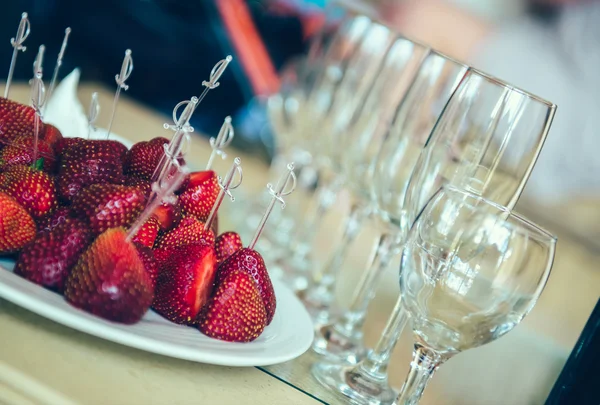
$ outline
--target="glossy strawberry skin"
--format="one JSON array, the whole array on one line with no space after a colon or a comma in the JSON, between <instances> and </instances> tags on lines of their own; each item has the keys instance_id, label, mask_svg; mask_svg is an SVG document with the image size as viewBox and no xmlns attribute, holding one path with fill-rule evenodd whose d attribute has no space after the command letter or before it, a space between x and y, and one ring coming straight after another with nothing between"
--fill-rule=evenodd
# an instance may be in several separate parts
<instances>
[{"instance_id":1,"label":"glossy strawberry skin","mask_svg":"<svg viewBox=\"0 0 600 405\"><path fill-rule=\"evenodd\" d=\"M182 207L183 211L186 216L193 216L204 223L207 219L220 191L215 171L200 172L192 173L186 190L179 195L179 200Z\"/></svg>"},{"instance_id":2,"label":"glossy strawberry skin","mask_svg":"<svg viewBox=\"0 0 600 405\"><path fill-rule=\"evenodd\" d=\"M35 226L35 222L28 212L11 197L4 193L0 192L0 255L13 253L21 249L35 238L36 231Z\"/></svg>"},{"instance_id":3,"label":"glossy strawberry skin","mask_svg":"<svg viewBox=\"0 0 600 405\"><path fill-rule=\"evenodd\" d=\"M4 173L2 185L0 183L0 189L11 196L29 212L34 219L41 219L50 214L57 208L58 204L54 179L46 173L27 166L12 166Z\"/></svg>"},{"instance_id":4,"label":"glossy strawberry skin","mask_svg":"<svg viewBox=\"0 0 600 405\"><path fill-rule=\"evenodd\" d=\"M59 206L58 208L48 215L37 221L38 227L38 232L47 232L51 231L59 225L66 222L71 216L71 208L63 206Z\"/></svg>"},{"instance_id":5,"label":"glossy strawberry skin","mask_svg":"<svg viewBox=\"0 0 600 405\"><path fill-rule=\"evenodd\" d=\"M217 255L218 264L220 265L222 263L237 251L243 248L243 246L240 235L235 232L229 231L230 232L225 232L217 237L215 243L215 247Z\"/></svg>"},{"instance_id":6,"label":"glossy strawberry skin","mask_svg":"<svg viewBox=\"0 0 600 405\"><path fill-rule=\"evenodd\" d=\"M193 217L187 217L182 220L177 227L166 233L156 241L156 247L159 248L176 247L201 242L213 246L215 242L215 237L211 229L204 231L204 224Z\"/></svg>"},{"instance_id":7,"label":"glossy strawberry skin","mask_svg":"<svg viewBox=\"0 0 600 405\"><path fill-rule=\"evenodd\" d=\"M160 228L158 220L154 217L150 217L141 227L137 233L132 240L145 246L152 249L159 233Z\"/></svg>"},{"instance_id":8,"label":"glossy strawberry skin","mask_svg":"<svg viewBox=\"0 0 600 405\"><path fill-rule=\"evenodd\" d=\"M0 97L0 142L9 142L20 136L24 136L33 137L35 128L35 111L30 107L2 97ZM43 131L43 123L41 128Z\"/></svg>"},{"instance_id":9,"label":"glossy strawberry skin","mask_svg":"<svg viewBox=\"0 0 600 405\"><path fill-rule=\"evenodd\" d=\"M0 168L5 170L10 167L16 165L34 165L34 139L31 137L18 137L13 140L11 144L4 147L0 152ZM56 166L56 159L54 151L50 145L42 140L38 140L38 152L37 159L43 158L43 170L48 173L54 173Z\"/></svg>"},{"instance_id":10,"label":"glossy strawberry skin","mask_svg":"<svg viewBox=\"0 0 600 405\"><path fill-rule=\"evenodd\" d=\"M151 184L149 181L136 177L131 176L127 176L124 181L124 185L131 186L138 188L146 197L147 199L150 195L151 191Z\"/></svg>"},{"instance_id":11,"label":"glossy strawberry skin","mask_svg":"<svg viewBox=\"0 0 600 405\"><path fill-rule=\"evenodd\" d=\"M60 159L65 151L72 146L81 142L85 141L83 138L76 137L72 138L62 138L58 140L53 144L53 148L56 156Z\"/></svg>"},{"instance_id":12,"label":"glossy strawberry skin","mask_svg":"<svg viewBox=\"0 0 600 405\"><path fill-rule=\"evenodd\" d=\"M82 190L73 201L72 210L78 217L86 221L95 234L100 234L110 228L123 227L130 227L145 207L145 197L137 188L119 185L107 184L95 184Z\"/></svg>"},{"instance_id":13,"label":"glossy strawberry skin","mask_svg":"<svg viewBox=\"0 0 600 405\"><path fill-rule=\"evenodd\" d=\"M196 323L199 312L209 299L213 289L213 285L216 272L216 255L213 247L197 243L169 249L170 259L162 262L157 280L154 300L152 305L154 310L174 323L191 325Z\"/></svg>"},{"instance_id":14,"label":"glossy strawberry skin","mask_svg":"<svg viewBox=\"0 0 600 405\"><path fill-rule=\"evenodd\" d=\"M153 291L154 291L159 270L157 261L156 260L152 249L139 243L135 242L133 243L136 248L140 259L146 272L150 278Z\"/></svg>"},{"instance_id":15,"label":"glossy strawberry skin","mask_svg":"<svg viewBox=\"0 0 600 405\"><path fill-rule=\"evenodd\" d=\"M74 197L80 193L83 188L95 184L122 184L123 180L122 156L123 152L116 142L99 140L82 140L64 149L59 166L57 186L60 197L67 201L72 201Z\"/></svg>"},{"instance_id":16,"label":"glossy strawberry skin","mask_svg":"<svg viewBox=\"0 0 600 405\"><path fill-rule=\"evenodd\" d=\"M53 125L49 124L44 124L44 129L43 133L41 137L46 143L52 147L59 141L63 139L62 132L61 134L60 130Z\"/></svg>"},{"instance_id":17,"label":"glossy strawberry skin","mask_svg":"<svg viewBox=\"0 0 600 405\"><path fill-rule=\"evenodd\" d=\"M112 228L100 235L81 256L79 260L70 273L66 281L64 293L66 300L74 306L95 315L111 321L127 324L132 324L138 322L148 310L152 302L153 297L152 282L143 265L135 246L126 240L126 231L121 228Z\"/></svg>"},{"instance_id":18,"label":"glossy strawberry skin","mask_svg":"<svg viewBox=\"0 0 600 405\"><path fill-rule=\"evenodd\" d=\"M248 248L244 248L239 250L232 255L219 266L219 270L217 276L216 285L220 284L228 274L236 270L241 270L246 272L252 276L257 284L261 296L267 313L267 325L270 324L274 316L276 308L276 298L271 280L262 257L256 250Z\"/></svg>"},{"instance_id":19,"label":"glossy strawberry skin","mask_svg":"<svg viewBox=\"0 0 600 405\"><path fill-rule=\"evenodd\" d=\"M124 172L128 175L144 179L150 181L160 160L164 154L164 145L170 142L167 138L159 137L146 142L138 142L129 150L125 159Z\"/></svg>"},{"instance_id":20,"label":"glossy strawberry skin","mask_svg":"<svg viewBox=\"0 0 600 405\"><path fill-rule=\"evenodd\" d=\"M210 337L221 340L235 342L249 342L254 340L262 334L266 325L266 311L255 282L249 274L240 270L236 270L229 273L218 285L215 293L198 317L198 327L201 332Z\"/></svg>"},{"instance_id":21,"label":"glossy strawberry skin","mask_svg":"<svg viewBox=\"0 0 600 405\"><path fill-rule=\"evenodd\" d=\"M21 252L17 261L14 272L19 275L37 284L58 292L63 292L64 283L71 269L77 262L81 253L88 247L92 240L92 236L87 226L81 221L74 219L69 219L57 226L51 231L38 234L34 241L25 246Z\"/></svg>"}]
</instances>

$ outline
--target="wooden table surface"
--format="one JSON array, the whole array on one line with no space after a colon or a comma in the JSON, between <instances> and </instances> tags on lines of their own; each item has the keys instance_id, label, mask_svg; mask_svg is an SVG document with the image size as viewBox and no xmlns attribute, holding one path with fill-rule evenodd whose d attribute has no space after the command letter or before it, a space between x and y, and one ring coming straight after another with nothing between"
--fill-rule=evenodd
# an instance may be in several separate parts
<instances>
[{"instance_id":1,"label":"wooden table surface","mask_svg":"<svg viewBox=\"0 0 600 405\"><path fill-rule=\"evenodd\" d=\"M311 364L318 359L310 352L296 360L264 369L220 367L168 358L129 348L75 331L0 300L0 403L171 404L279 404L346 403L317 384L308 372ZM552 276L537 306L521 325L506 336L488 345L461 354L440 368L422 400L422 404L483 404L539 404L543 402L562 367L600 294L599 253L587 249L579 243L559 233L558 251ZM162 126L167 118L129 99L125 94L119 107L114 132L133 141L147 140L156 136L168 136ZM377 340L398 293L397 259L383 278L377 296L371 306L365 328L365 340L370 346ZM339 306L344 306L368 259L377 231L368 225L358 238L342 270L338 287ZM341 219L347 207L342 206L330 213L322 224L315 246L315 259L322 260L339 234ZM241 156L244 168L244 189L249 192L259 190L266 182L267 165L241 151L231 152L230 156ZM406 330L395 351L390 369L390 380L396 388L401 385L410 361L411 335ZM208 158L210 151L206 138L194 137L188 157L191 166L200 167ZM80 98L86 106L92 91L99 91L101 105L109 106L112 101L112 92L90 84L80 86ZM18 84L11 92L11 99L27 101L28 87ZM98 123L106 125L110 109L103 107ZM216 163L216 169L221 173L229 168L229 161Z\"/></svg>"}]
</instances>

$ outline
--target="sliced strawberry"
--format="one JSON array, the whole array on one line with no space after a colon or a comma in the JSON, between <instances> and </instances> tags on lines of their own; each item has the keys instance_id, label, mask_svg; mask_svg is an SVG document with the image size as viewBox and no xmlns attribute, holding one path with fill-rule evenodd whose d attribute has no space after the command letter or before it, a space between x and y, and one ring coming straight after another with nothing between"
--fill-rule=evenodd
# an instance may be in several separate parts
<instances>
[{"instance_id":1,"label":"sliced strawberry","mask_svg":"<svg viewBox=\"0 0 600 405\"><path fill-rule=\"evenodd\" d=\"M215 171L205 171L201 172L192 173L188 182L187 189L180 194L179 200L185 215L190 215L195 217L202 222L206 221L218 196L220 189Z\"/></svg>"},{"instance_id":2,"label":"sliced strawberry","mask_svg":"<svg viewBox=\"0 0 600 405\"><path fill-rule=\"evenodd\" d=\"M112 228L101 234L83 254L68 276L65 286L64 294L67 301L74 306L88 312L111 321L129 324L137 323L148 310L152 302L153 297L152 282L144 267L137 250L133 244L127 241L127 234L123 228Z\"/></svg>"},{"instance_id":3,"label":"sliced strawberry","mask_svg":"<svg viewBox=\"0 0 600 405\"><path fill-rule=\"evenodd\" d=\"M217 237L215 243L215 248L219 265L232 255L239 250L243 248L243 246L240 235L238 233L230 231L222 234Z\"/></svg>"},{"instance_id":4,"label":"sliced strawberry","mask_svg":"<svg viewBox=\"0 0 600 405\"><path fill-rule=\"evenodd\" d=\"M276 308L276 299L272 283L266 268L263 258L256 250L248 248L244 248L237 251L219 266L217 277L216 285L218 285L232 272L239 270L244 271L251 275L256 282L267 313L267 325L270 324L274 316Z\"/></svg>"},{"instance_id":5,"label":"sliced strawberry","mask_svg":"<svg viewBox=\"0 0 600 405\"><path fill-rule=\"evenodd\" d=\"M4 193L0 192L0 255L18 251L35 238L36 229L34 221L28 212L11 197Z\"/></svg>"},{"instance_id":6,"label":"sliced strawberry","mask_svg":"<svg viewBox=\"0 0 600 405\"><path fill-rule=\"evenodd\" d=\"M73 202L72 209L75 214L80 218L88 222L92 230L95 234L99 234L110 228L121 227L130 227L145 207L145 196L137 188L119 185L109 184L96 184L83 189L76 197Z\"/></svg>"},{"instance_id":7,"label":"sliced strawberry","mask_svg":"<svg viewBox=\"0 0 600 405\"><path fill-rule=\"evenodd\" d=\"M204 231L204 224L193 217L187 217L182 220L179 225L159 238L156 243L156 248L176 247L201 242L214 247L215 237L211 229Z\"/></svg>"},{"instance_id":8,"label":"sliced strawberry","mask_svg":"<svg viewBox=\"0 0 600 405\"><path fill-rule=\"evenodd\" d=\"M50 289L62 292L66 278L72 268L77 262L79 257L92 241L92 236L87 225L76 219L69 219L57 226L51 231L39 234L34 241L25 246L21 252L17 261L14 272L19 275L35 283Z\"/></svg>"},{"instance_id":9,"label":"sliced strawberry","mask_svg":"<svg viewBox=\"0 0 600 405\"><path fill-rule=\"evenodd\" d=\"M145 246L149 248L153 247L158 235L160 228L158 220L154 217L150 217L141 227L137 233L132 240Z\"/></svg>"},{"instance_id":10,"label":"sliced strawberry","mask_svg":"<svg viewBox=\"0 0 600 405\"><path fill-rule=\"evenodd\" d=\"M208 300L212 291L216 270L216 255L213 247L200 244L190 244L182 247L172 248L170 253L171 259L163 263L158 276L155 293L155 297L152 305L155 310L164 317L178 324L195 324L199 312Z\"/></svg>"},{"instance_id":11,"label":"sliced strawberry","mask_svg":"<svg viewBox=\"0 0 600 405\"><path fill-rule=\"evenodd\" d=\"M57 208L58 204L54 182L53 178L46 173L27 166L11 166L5 173L4 180L0 187L0 189L11 196L29 212L35 220L40 219L52 213Z\"/></svg>"},{"instance_id":12,"label":"sliced strawberry","mask_svg":"<svg viewBox=\"0 0 600 405\"><path fill-rule=\"evenodd\" d=\"M154 212L153 215L158 221L160 225L161 231L168 231L179 225L182 219L182 215L180 206L178 202L174 204L166 203L161 204Z\"/></svg>"},{"instance_id":13,"label":"sliced strawberry","mask_svg":"<svg viewBox=\"0 0 600 405\"><path fill-rule=\"evenodd\" d=\"M234 342L249 342L254 340L262 334L266 325L266 311L255 282L249 274L239 269L228 274L218 285L214 295L199 315L198 322L199 330L207 336L217 339Z\"/></svg>"}]
</instances>

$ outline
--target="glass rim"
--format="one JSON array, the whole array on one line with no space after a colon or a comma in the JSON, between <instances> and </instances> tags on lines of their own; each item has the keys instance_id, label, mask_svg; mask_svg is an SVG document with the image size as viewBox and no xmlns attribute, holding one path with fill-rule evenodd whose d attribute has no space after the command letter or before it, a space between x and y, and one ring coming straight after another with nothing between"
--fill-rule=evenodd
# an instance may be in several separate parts
<instances>
[{"instance_id":1,"label":"glass rim","mask_svg":"<svg viewBox=\"0 0 600 405\"><path fill-rule=\"evenodd\" d=\"M506 88L522 95L539 103L546 105L549 109L554 110L557 108L557 105L543 98L532 93L522 89L507 82L492 75L481 70L477 69L473 67L469 67L469 71L464 75L466 76L472 73L476 74L495 84Z\"/></svg>"},{"instance_id":2,"label":"glass rim","mask_svg":"<svg viewBox=\"0 0 600 405\"><path fill-rule=\"evenodd\" d=\"M551 241L555 244L558 240L557 236L538 224L522 215L506 207L487 198L462 188L452 185L445 185L440 188L436 194L437 195L447 190L465 195L478 201L491 206L507 215L505 222L508 226L514 229L515 231L532 235L537 235L541 238L545 238ZM512 219L517 223L512 223L507 219Z\"/></svg>"}]
</instances>

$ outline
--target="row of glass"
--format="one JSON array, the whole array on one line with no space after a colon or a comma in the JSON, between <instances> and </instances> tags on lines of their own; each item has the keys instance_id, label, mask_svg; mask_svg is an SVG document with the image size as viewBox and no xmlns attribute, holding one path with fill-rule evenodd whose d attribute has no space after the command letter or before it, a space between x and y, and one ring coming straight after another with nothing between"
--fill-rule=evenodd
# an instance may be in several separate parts
<instances>
[{"instance_id":1,"label":"row of glass","mask_svg":"<svg viewBox=\"0 0 600 405\"><path fill-rule=\"evenodd\" d=\"M556 238L512 211L525 186L545 140L556 109L554 105L404 37L373 18L348 10L334 29L327 29L314 41L307 56L292 62L284 72L282 90L268 100L268 112L277 136L280 161L296 161L306 196L315 196L307 211L298 209L278 218L280 226L265 236L263 251L271 269L277 269L302 299L316 323L313 350L323 356L324 362L313 365L313 375L324 385L360 404L416 404L429 378L441 363L463 350L485 344L512 330L533 307L547 280L553 260ZM375 256L361 278L349 307L336 317L332 308L336 278L350 247L366 220L376 221L381 231ZM400 273L400 296L379 341L372 350L367 350L362 339L362 327L380 276L397 254L402 254ZM342 188L351 194L351 211L346 219L342 240L322 267L313 272L311 252L318 225ZM386 371L392 350L409 318L415 335L414 362L399 396L388 384ZM246 225L252 226L253 215L247 215Z\"/></svg>"}]
</instances>

